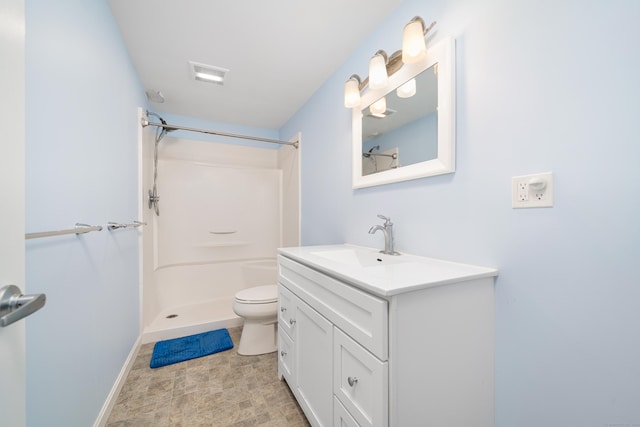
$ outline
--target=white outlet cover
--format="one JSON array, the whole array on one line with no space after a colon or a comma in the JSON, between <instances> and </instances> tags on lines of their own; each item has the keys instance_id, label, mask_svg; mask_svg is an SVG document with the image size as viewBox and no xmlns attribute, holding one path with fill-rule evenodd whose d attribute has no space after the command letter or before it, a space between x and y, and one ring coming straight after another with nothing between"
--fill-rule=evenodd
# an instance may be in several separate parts
<instances>
[{"instance_id":1,"label":"white outlet cover","mask_svg":"<svg viewBox=\"0 0 640 427\"><path fill-rule=\"evenodd\" d=\"M552 172L547 172L535 174L512 177L512 208L526 208L549 207L553 207L553 177Z\"/></svg>"}]
</instances>

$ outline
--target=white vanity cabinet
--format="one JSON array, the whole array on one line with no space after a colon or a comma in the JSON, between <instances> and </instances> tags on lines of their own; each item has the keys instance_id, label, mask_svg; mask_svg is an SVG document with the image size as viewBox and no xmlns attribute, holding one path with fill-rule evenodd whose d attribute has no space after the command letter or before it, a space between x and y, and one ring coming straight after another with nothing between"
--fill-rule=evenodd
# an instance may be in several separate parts
<instances>
[{"instance_id":1,"label":"white vanity cabinet","mask_svg":"<svg viewBox=\"0 0 640 427\"><path fill-rule=\"evenodd\" d=\"M422 266L409 265L415 258L388 260L375 254L373 268L365 271L370 277L359 275L352 265L343 268L340 263L324 261L315 255L324 247L279 249L279 340L278 375L284 377L312 426L407 427L417 426L458 427L493 427L493 281L498 271L481 267L466 269L454 264L430 265L428 271L439 268L447 274L426 277L423 281L407 280L406 271L421 271ZM377 279L393 281L393 287L382 287ZM406 266L388 268L385 263L406 263Z\"/></svg>"},{"instance_id":2,"label":"white vanity cabinet","mask_svg":"<svg viewBox=\"0 0 640 427\"><path fill-rule=\"evenodd\" d=\"M286 258L279 258L279 374L285 378L312 425L323 426L334 426L334 394L361 426L387 426L387 378L387 302L353 288L346 288L343 283ZM385 359L380 359L343 332L341 327L352 332Z\"/></svg>"}]
</instances>

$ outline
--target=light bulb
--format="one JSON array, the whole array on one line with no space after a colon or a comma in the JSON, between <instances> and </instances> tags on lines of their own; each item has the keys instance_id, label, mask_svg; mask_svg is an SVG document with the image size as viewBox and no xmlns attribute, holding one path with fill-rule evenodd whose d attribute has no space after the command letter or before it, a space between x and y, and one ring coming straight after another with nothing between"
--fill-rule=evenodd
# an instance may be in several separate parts
<instances>
[{"instance_id":1,"label":"light bulb","mask_svg":"<svg viewBox=\"0 0 640 427\"><path fill-rule=\"evenodd\" d=\"M344 104L346 108L354 108L360 105L361 100L360 98L359 83L355 78L351 78L345 82L344 93Z\"/></svg>"},{"instance_id":2,"label":"light bulb","mask_svg":"<svg viewBox=\"0 0 640 427\"><path fill-rule=\"evenodd\" d=\"M385 97L383 97L378 100L372 104L370 106L370 111L372 115L383 115L386 111L386 101Z\"/></svg>"},{"instance_id":3,"label":"light bulb","mask_svg":"<svg viewBox=\"0 0 640 427\"><path fill-rule=\"evenodd\" d=\"M416 81L415 79L411 79L405 83L397 89L397 96L400 98L408 98L414 96L416 93Z\"/></svg>"},{"instance_id":4,"label":"light bulb","mask_svg":"<svg viewBox=\"0 0 640 427\"><path fill-rule=\"evenodd\" d=\"M403 31L402 52L402 63L409 64L417 63L426 57L426 43L425 41L423 23L419 20L415 20L410 22L405 26Z\"/></svg>"},{"instance_id":5,"label":"light bulb","mask_svg":"<svg viewBox=\"0 0 640 427\"><path fill-rule=\"evenodd\" d=\"M380 53L376 53L370 60L369 65L369 87L372 89L381 89L385 88L388 84L388 78L386 66L386 60L384 56Z\"/></svg>"}]
</instances>

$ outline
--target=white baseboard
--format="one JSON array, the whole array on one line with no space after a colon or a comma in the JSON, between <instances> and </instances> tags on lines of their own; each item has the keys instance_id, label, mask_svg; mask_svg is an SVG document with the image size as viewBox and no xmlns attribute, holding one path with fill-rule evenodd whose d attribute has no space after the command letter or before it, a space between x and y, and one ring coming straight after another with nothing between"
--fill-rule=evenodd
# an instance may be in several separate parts
<instances>
[{"instance_id":1,"label":"white baseboard","mask_svg":"<svg viewBox=\"0 0 640 427\"><path fill-rule=\"evenodd\" d=\"M139 336L133 346L121 370L119 375L114 384L96 420L93 427L105 427L112 409L115 405L120 392L126 380L128 375L132 368L141 346L141 336Z\"/></svg>"}]
</instances>

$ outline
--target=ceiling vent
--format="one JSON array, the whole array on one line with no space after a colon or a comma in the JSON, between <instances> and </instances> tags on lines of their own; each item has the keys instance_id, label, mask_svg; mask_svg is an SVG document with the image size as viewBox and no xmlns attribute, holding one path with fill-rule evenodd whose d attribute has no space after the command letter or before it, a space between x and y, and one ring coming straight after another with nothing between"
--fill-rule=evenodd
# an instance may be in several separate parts
<instances>
[{"instance_id":1,"label":"ceiling vent","mask_svg":"<svg viewBox=\"0 0 640 427\"><path fill-rule=\"evenodd\" d=\"M192 73L193 78L198 81L223 85L226 74L230 71L224 68L189 61L190 66Z\"/></svg>"},{"instance_id":2,"label":"ceiling vent","mask_svg":"<svg viewBox=\"0 0 640 427\"><path fill-rule=\"evenodd\" d=\"M381 119L386 117L397 112L396 110L391 109L387 109L382 113L371 113L367 114L367 117L373 117L371 118Z\"/></svg>"}]
</instances>

